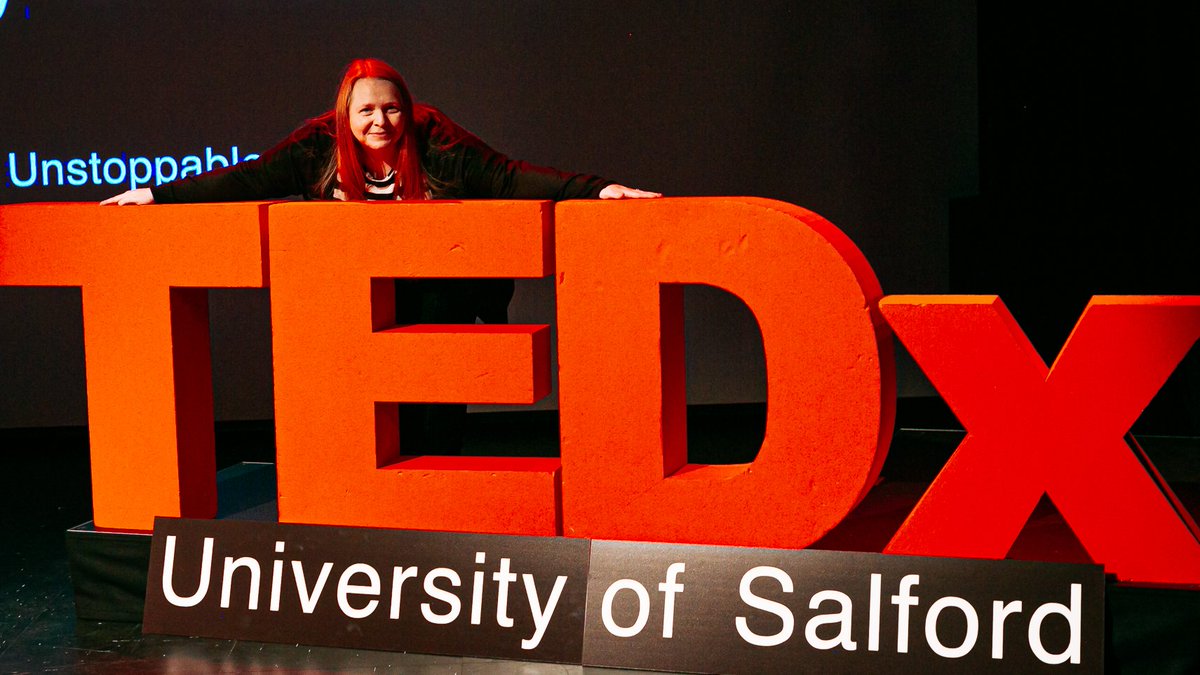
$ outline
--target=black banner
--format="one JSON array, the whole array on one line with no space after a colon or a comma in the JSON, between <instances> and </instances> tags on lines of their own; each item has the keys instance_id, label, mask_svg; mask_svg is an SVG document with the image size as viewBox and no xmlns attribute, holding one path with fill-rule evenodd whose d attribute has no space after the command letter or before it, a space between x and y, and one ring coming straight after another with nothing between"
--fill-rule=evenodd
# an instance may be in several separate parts
<instances>
[{"instance_id":1,"label":"black banner","mask_svg":"<svg viewBox=\"0 0 1200 675\"><path fill-rule=\"evenodd\" d=\"M903 672L1102 672L1104 644L1104 578L1099 566L914 557L804 550L794 551L292 525L260 522L162 519L156 521L146 597L144 632L660 670L703 672L859 672L897 669Z\"/></svg>"},{"instance_id":2,"label":"black banner","mask_svg":"<svg viewBox=\"0 0 1200 675\"><path fill-rule=\"evenodd\" d=\"M1095 566L917 557L805 550L791 551L593 541L584 646L584 664L631 668L731 673L866 672L1102 672L1104 634L1103 573Z\"/></svg>"}]
</instances>

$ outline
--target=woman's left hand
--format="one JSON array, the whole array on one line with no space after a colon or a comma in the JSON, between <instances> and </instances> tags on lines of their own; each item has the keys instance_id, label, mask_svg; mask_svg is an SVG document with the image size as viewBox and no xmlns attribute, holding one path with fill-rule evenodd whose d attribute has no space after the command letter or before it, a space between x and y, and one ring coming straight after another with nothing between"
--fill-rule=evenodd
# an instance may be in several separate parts
<instances>
[{"instance_id":1,"label":"woman's left hand","mask_svg":"<svg viewBox=\"0 0 1200 675\"><path fill-rule=\"evenodd\" d=\"M601 190L598 196L601 199L628 199L657 198L662 196L661 193L639 190L616 184L610 184Z\"/></svg>"},{"instance_id":2,"label":"woman's left hand","mask_svg":"<svg viewBox=\"0 0 1200 675\"><path fill-rule=\"evenodd\" d=\"M139 188L130 190L101 201L99 205L146 205L154 203L154 197L152 191L148 188Z\"/></svg>"}]
</instances>

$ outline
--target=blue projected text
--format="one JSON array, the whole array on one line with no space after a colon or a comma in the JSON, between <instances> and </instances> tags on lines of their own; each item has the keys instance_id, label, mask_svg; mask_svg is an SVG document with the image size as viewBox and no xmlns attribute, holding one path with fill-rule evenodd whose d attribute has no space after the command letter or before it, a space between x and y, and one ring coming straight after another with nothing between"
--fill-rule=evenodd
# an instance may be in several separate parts
<instances>
[{"instance_id":1,"label":"blue projected text","mask_svg":"<svg viewBox=\"0 0 1200 675\"><path fill-rule=\"evenodd\" d=\"M46 158L40 159L35 151L30 151L26 157L10 151L7 158L8 183L18 188L41 186L127 185L132 189L151 184L158 185L257 158L258 154L252 153L239 157L239 148L233 145L228 154L215 153L209 145L202 154L188 155L178 159L172 156L145 157L141 156L126 156L102 158L94 151L89 156L68 159Z\"/></svg>"}]
</instances>

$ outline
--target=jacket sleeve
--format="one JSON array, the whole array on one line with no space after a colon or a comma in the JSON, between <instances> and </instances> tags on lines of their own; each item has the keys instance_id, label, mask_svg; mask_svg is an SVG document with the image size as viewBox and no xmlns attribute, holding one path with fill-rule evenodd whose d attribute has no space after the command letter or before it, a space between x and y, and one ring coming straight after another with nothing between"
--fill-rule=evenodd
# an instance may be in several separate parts
<instances>
[{"instance_id":1,"label":"jacket sleeve","mask_svg":"<svg viewBox=\"0 0 1200 675\"><path fill-rule=\"evenodd\" d=\"M181 203L265 200L299 195L314 197L314 186L320 173L332 152L333 140L318 122L310 122L256 159L191 177L185 178L151 188L156 203Z\"/></svg>"},{"instance_id":2,"label":"jacket sleeve","mask_svg":"<svg viewBox=\"0 0 1200 675\"><path fill-rule=\"evenodd\" d=\"M602 189L613 182L593 175L567 172L509 158L493 149L477 137L463 129L440 112L430 108L426 129L427 139L427 169L436 189L439 183L444 184L446 196L474 198L525 199L546 199L558 201L567 199L596 198Z\"/></svg>"}]
</instances>

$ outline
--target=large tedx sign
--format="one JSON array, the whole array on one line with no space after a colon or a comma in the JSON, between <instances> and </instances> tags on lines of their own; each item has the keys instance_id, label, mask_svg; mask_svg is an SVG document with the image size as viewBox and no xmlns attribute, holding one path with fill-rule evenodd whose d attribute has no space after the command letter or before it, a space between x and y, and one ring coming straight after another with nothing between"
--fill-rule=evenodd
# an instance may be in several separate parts
<instances>
[{"instance_id":1,"label":"large tedx sign","mask_svg":"<svg viewBox=\"0 0 1200 675\"><path fill-rule=\"evenodd\" d=\"M82 287L95 523L103 529L150 530L156 515L211 518L216 510L206 288L271 287L279 513L282 522L802 549L842 520L875 482L890 442L895 401L890 329L895 331L965 426L969 434L885 549L884 553L1003 558L1040 496L1049 495L1094 561L1123 581L1200 585L1200 529L1145 460L1122 437L1200 334L1200 297L1094 297L1051 368L1041 360L998 297L884 296L868 262L846 236L823 218L793 205L762 199L711 198L617 203L480 202L415 204L261 203L109 208L88 205L0 206L0 284ZM561 459L400 457L396 402L531 403L549 392L548 326L394 326L391 277L543 277L556 277ZM685 284L709 284L736 294L752 309L761 329L767 365L767 419L764 443L754 462L733 467L686 464L680 288Z\"/></svg>"}]
</instances>

